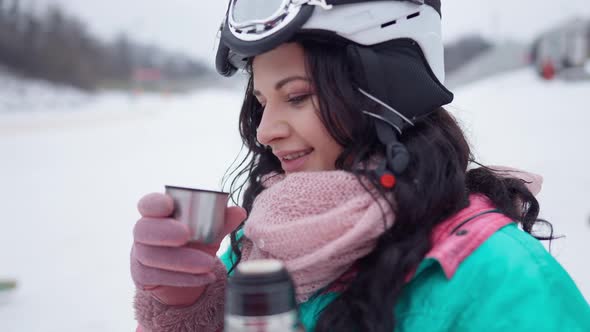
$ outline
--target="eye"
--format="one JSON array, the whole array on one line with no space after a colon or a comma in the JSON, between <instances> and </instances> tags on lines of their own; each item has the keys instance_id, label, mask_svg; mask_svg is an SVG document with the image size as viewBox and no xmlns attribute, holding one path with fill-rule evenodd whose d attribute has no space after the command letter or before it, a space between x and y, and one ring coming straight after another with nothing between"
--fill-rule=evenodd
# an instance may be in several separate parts
<instances>
[{"instance_id":1,"label":"eye","mask_svg":"<svg viewBox=\"0 0 590 332\"><path fill-rule=\"evenodd\" d=\"M307 100L311 95L312 94L304 94L302 95L294 96L289 98L287 101L288 102L293 105L296 106L301 104Z\"/></svg>"}]
</instances>

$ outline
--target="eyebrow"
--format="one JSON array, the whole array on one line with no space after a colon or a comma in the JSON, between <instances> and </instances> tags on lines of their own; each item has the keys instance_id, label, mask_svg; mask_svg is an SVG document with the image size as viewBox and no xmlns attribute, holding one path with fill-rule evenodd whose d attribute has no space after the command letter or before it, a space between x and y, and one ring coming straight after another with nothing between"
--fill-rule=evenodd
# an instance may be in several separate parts
<instances>
[{"instance_id":1,"label":"eyebrow","mask_svg":"<svg viewBox=\"0 0 590 332\"><path fill-rule=\"evenodd\" d=\"M293 81L299 80L303 80L309 82L310 80L309 78L302 76L291 76L278 81L275 85L275 90L279 90L287 84ZM256 96L260 96L261 92L255 89L254 88L253 93Z\"/></svg>"}]
</instances>

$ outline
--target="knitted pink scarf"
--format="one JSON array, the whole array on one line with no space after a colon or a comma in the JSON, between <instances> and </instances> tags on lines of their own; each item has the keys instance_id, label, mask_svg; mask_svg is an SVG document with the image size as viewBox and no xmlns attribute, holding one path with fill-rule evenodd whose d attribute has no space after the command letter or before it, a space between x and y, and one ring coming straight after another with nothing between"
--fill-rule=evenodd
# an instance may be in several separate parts
<instances>
[{"instance_id":1,"label":"knitted pink scarf","mask_svg":"<svg viewBox=\"0 0 590 332\"><path fill-rule=\"evenodd\" d=\"M377 238L394 223L394 216L384 199L375 200L354 175L343 171L323 171L321 172L300 172L287 175L275 175L266 179L263 184L266 188L256 199L244 228L243 260L271 258L282 260L295 282L297 299L300 303L308 300L310 296L336 279L349 268L358 259L368 254L374 248ZM383 218L385 211L387 221L385 225Z\"/></svg>"}]
</instances>

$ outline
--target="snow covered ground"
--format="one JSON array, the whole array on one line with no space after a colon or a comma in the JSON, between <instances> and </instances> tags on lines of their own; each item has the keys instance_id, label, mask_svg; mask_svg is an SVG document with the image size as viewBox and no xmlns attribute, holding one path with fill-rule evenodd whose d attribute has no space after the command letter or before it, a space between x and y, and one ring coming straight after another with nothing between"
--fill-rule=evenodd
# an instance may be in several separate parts
<instances>
[{"instance_id":1,"label":"snow covered ground","mask_svg":"<svg viewBox=\"0 0 590 332\"><path fill-rule=\"evenodd\" d=\"M135 326L132 309L133 287L128 270L128 255L132 240L131 230L138 217L135 204L144 193L163 190L164 184L171 184L219 189L220 179L240 148L237 120L241 91L204 90L184 97L145 96L138 98L114 94L94 98L82 107L64 107L43 112L0 112L0 206L3 214L0 223L0 278L17 278L19 286L9 299L0 304L0 332L132 331ZM540 196L543 216L553 222L556 232L568 236L553 243L553 253L564 265L578 283L586 297L590 300L590 267L586 264L590 235L590 175L587 170L590 158L587 152L590 135L586 129L590 119L586 106L590 95L590 83L541 82L531 70L526 69L480 82L456 92L456 100L451 108L468 131L480 160L486 163L515 166L545 175L545 184Z\"/></svg>"},{"instance_id":2,"label":"snow covered ground","mask_svg":"<svg viewBox=\"0 0 590 332\"><path fill-rule=\"evenodd\" d=\"M89 102L93 99L93 96L75 88L64 86L56 86L49 82L41 80L32 80L11 74L4 66L0 65L0 113L7 112L19 112L24 111L28 112L35 111L44 111L48 108L52 109L65 107L70 108L76 107Z\"/></svg>"},{"instance_id":3,"label":"snow covered ground","mask_svg":"<svg viewBox=\"0 0 590 332\"><path fill-rule=\"evenodd\" d=\"M131 230L138 217L135 207L136 201L145 193L162 190L165 184L181 185L219 189L219 181L240 148L237 126L238 94L212 91L204 92L177 99L158 97L144 97L135 100L119 95L104 96L83 109L53 110L49 114L31 113L0 114L0 184L0 204L2 211L0 238L0 276L18 279L19 287L8 304L0 305L0 332L135 331L131 306L133 289L128 270L128 255L131 244Z\"/></svg>"}]
</instances>

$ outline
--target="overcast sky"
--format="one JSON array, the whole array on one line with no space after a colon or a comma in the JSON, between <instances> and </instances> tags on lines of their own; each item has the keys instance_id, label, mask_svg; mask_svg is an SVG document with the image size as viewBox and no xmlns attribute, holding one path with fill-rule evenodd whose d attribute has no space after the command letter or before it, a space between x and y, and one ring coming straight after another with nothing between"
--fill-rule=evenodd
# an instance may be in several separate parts
<instances>
[{"instance_id":1,"label":"overcast sky","mask_svg":"<svg viewBox=\"0 0 590 332\"><path fill-rule=\"evenodd\" d=\"M59 4L67 12L77 16L88 24L90 31L105 39L111 39L119 33L124 31L139 41L157 44L171 50L178 51L213 63L215 39L215 34L225 11L227 0L69 0L21 0L20 2L32 4L38 11L50 4ZM509 38L527 40L554 24L574 15L583 15L590 18L590 0L495 0L491 1L475 0L443 0L443 34L446 41L453 40L465 34L479 32L485 36L496 40Z\"/></svg>"}]
</instances>

